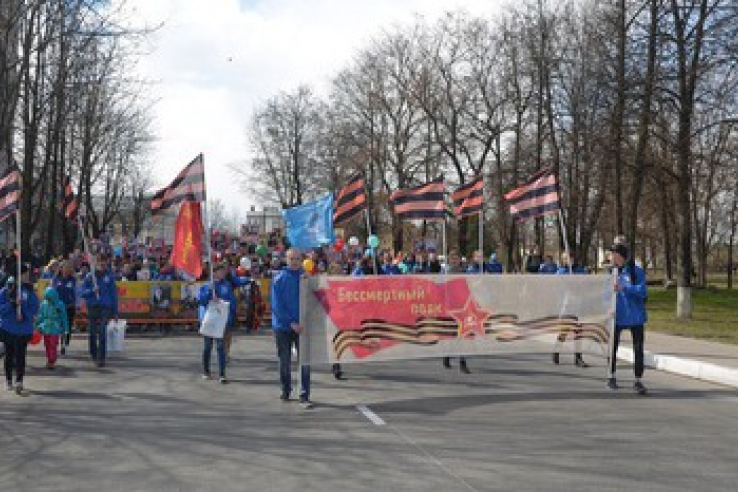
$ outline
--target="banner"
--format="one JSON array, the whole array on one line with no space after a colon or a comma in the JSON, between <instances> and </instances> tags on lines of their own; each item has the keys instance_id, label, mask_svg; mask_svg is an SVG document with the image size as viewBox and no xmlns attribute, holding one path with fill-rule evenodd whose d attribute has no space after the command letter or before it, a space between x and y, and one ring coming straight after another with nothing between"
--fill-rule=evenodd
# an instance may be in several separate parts
<instances>
[{"instance_id":1,"label":"banner","mask_svg":"<svg viewBox=\"0 0 738 492\"><path fill-rule=\"evenodd\" d=\"M168 281L120 281L116 283L118 291L120 318L140 324L150 323L155 324L159 320L180 321L184 324L196 322L198 317L198 298L200 287L206 282ZM262 298L267 308L265 313L270 314L269 302L271 287L271 279L258 279ZM77 305L78 315L86 316L86 306L79 295L82 285L82 281L78 282ZM37 282L35 286L37 294L41 300L50 280L43 279ZM239 301L237 311L241 320L245 320L246 310L244 304Z\"/></svg>"},{"instance_id":2,"label":"banner","mask_svg":"<svg viewBox=\"0 0 738 492\"><path fill-rule=\"evenodd\" d=\"M461 355L489 355L503 353L522 353L585 352L606 356L613 319L613 298L612 279L607 275L554 276L501 275L408 275L372 277L338 277L316 276L305 278L301 287L301 324L307 327L306 336L301 337L301 363L310 364L401 360Z\"/></svg>"},{"instance_id":3,"label":"banner","mask_svg":"<svg viewBox=\"0 0 738 492\"><path fill-rule=\"evenodd\" d=\"M287 237L292 246L300 248L312 248L332 244L334 240L333 233L333 197L329 194L323 198L306 204L287 209L282 211L287 227Z\"/></svg>"}]
</instances>

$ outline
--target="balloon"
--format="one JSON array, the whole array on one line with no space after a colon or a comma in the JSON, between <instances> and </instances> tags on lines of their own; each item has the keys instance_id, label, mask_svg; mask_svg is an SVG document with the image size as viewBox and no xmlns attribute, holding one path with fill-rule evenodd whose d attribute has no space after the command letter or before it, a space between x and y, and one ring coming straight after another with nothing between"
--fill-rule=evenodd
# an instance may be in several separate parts
<instances>
[{"instance_id":1,"label":"balloon","mask_svg":"<svg viewBox=\"0 0 738 492\"><path fill-rule=\"evenodd\" d=\"M315 267L315 265L312 259L308 258L306 258L303 262L302 267L303 265L303 269L307 272L312 272Z\"/></svg>"},{"instance_id":2,"label":"balloon","mask_svg":"<svg viewBox=\"0 0 738 492\"><path fill-rule=\"evenodd\" d=\"M251 268L251 260L247 257L242 257L239 264L242 269L246 270L250 270Z\"/></svg>"},{"instance_id":3,"label":"balloon","mask_svg":"<svg viewBox=\"0 0 738 492\"><path fill-rule=\"evenodd\" d=\"M40 343L42 339L42 335L41 334L38 330L34 330L31 338L29 342L32 345L36 345Z\"/></svg>"},{"instance_id":4,"label":"balloon","mask_svg":"<svg viewBox=\"0 0 738 492\"><path fill-rule=\"evenodd\" d=\"M265 245L261 244L256 248L256 253L261 256L266 255L268 251L268 249Z\"/></svg>"},{"instance_id":5,"label":"balloon","mask_svg":"<svg viewBox=\"0 0 738 492\"><path fill-rule=\"evenodd\" d=\"M339 251L343 250L344 246L345 246L344 241L341 237L337 237L335 241L333 247L335 251Z\"/></svg>"},{"instance_id":6,"label":"balloon","mask_svg":"<svg viewBox=\"0 0 738 492\"><path fill-rule=\"evenodd\" d=\"M370 247L375 248L379 246L380 242L379 238L376 235L372 234L367 239L367 243Z\"/></svg>"},{"instance_id":7,"label":"balloon","mask_svg":"<svg viewBox=\"0 0 738 492\"><path fill-rule=\"evenodd\" d=\"M349 239L349 245L352 246L358 246L359 244L359 240L357 237L353 236Z\"/></svg>"},{"instance_id":8,"label":"balloon","mask_svg":"<svg viewBox=\"0 0 738 492\"><path fill-rule=\"evenodd\" d=\"M246 269L241 266L239 266L236 271L238 276L246 276L247 272L247 269Z\"/></svg>"}]
</instances>

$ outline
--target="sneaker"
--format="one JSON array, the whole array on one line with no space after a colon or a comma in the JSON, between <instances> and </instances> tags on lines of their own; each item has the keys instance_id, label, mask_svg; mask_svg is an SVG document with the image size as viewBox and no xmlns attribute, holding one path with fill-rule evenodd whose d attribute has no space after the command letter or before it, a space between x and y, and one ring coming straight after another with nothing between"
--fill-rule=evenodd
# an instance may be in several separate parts
<instances>
[{"instance_id":1,"label":"sneaker","mask_svg":"<svg viewBox=\"0 0 738 492\"><path fill-rule=\"evenodd\" d=\"M203 380L211 380L212 378L211 374L209 373L203 373L201 377L202 377Z\"/></svg>"},{"instance_id":2,"label":"sneaker","mask_svg":"<svg viewBox=\"0 0 738 492\"><path fill-rule=\"evenodd\" d=\"M283 392L280 396L280 400L285 401L289 401L290 397L289 393Z\"/></svg>"},{"instance_id":3,"label":"sneaker","mask_svg":"<svg viewBox=\"0 0 738 492\"><path fill-rule=\"evenodd\" d=\"M450 369L451 367L450 358L448 357L444 357L443 360L443 367L447 369Z\"/></svg>"},{"instance_id":4,"label":"sneaker","mask_svg":"<svg viewBox=\"0 0 738 492\"><path fill-rule=\"evenodd\" d=\"M466 363L465 362L460 364L460 372L464 373L465 374L470 374L471 372Z\"/></svg>"},{"instance_id":5,"label":"sneaker","mask_svg":"<svg viewBox=\"0 0 738 492\"><path fill-rule=\"evenodd\" d=\"M641 396L646 395L647 391L646 387L644 386L642 382L638 381L637 380L634 384L634 390L637 394Z\"/></svg>"},{"instance_id":6,"label":"sneaker","mask_svg":"<svg viewBox=\"0 0 738 492\"><path fill-rule=\"evenodd\" d=\"M66 352L66 350L64 346L62 346L60 350L60 355L64 356Z\"/></svg>"},{"instance_id":7,"label":"sneaker","mask_svg":"<svg viewBox=\"0 0 738 492\"><path fill-rule=\"evenodd\" d=\"M585 362L580 354L578 354L575 358L575 366L582 367L580 368L585 368L590 367L588 366L590 365Z\"/></svg>"},{"instance_id":8,"label":"sneaker","mask_svg":"<svg viewBox=\"0 0 738 492\"><path fill-rule=\"evenodd\" d=\"M613 376L613 378L609 378L607 382L607 388L611 390L616 390L618 389L618 385L616 380Z\"/></svg>"},{"instance_id":9,"label":"sneaker","mask_svg":"<svg viewBox=\"0 0 738 492\"><path fill-rule=\"evenodd\" d=\"M24 390L23 383L21 382L16 382L15 387L15 393L18 395L22 395Z\"/></svg>"},{"instance_id":10,"label":"sneaker","mask_svg":"<svg viewBox=\"0 0 738 492\"><path fill-rule=\"evenodd\" d=\"M219 383L222 384L227 384L228 382L227 378L224 376L220 376L219 379Z\"/></svg>"},{"instance_id":11,"label":"sneaker","mask_svg":"<svg viewBox=\"0 0 738 492\"><path fill-rule=\"evenodd\" d=\"M302 397L300 399L300 406L304 409L310 409L314 407L314 405L308 398Z\"/></svg>"},{"instance_id":12,"label":"sneaker","mask_svg":"<svg viewBox=\"0 0 738 492\"><path fill-rule=\"evenodd\" d=\"M559 353L553 353L552 356L552 361L553 363L558 365L560 361Z\"/></svg>"},{"instance_id":13,"label":"sneaker","mask_svg":"<svg viewBox=\"0 0 738 492\"><path fill-rule=\"evenodd\" d=\"M6 390L8 391L12 391L14 389L13 385L11 381L7 381L6 384Z\"/></svg>"}]
</instances>

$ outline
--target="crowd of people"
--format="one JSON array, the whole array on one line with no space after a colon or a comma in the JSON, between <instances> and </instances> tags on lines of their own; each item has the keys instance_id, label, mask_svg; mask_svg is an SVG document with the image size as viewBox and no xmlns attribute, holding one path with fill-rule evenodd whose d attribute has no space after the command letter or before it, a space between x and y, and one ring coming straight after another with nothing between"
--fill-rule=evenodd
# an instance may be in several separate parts
<instances>
[{"instance_id":1,"label":"crowd of people","mask_svg":"<svg viewBox=\"0 0 738 492\"><path fill-rule=\"evenodd\" d=\"M253 329L265 311L256 279L271 278L271 318L279 365L280 399L289 400L292 392L290 366L293 349L299 347L299 335L306 329L299 324L299 280L302 275L393 275L435 273L502 274L505 270L494 253L485 259L480 251L475 251L469 262L453 248L444 259L434 252L421 249L408 254L393 254L389 251L358 247L312 249L303 253L299 249L265 248L256 253L244 246L235 250L224 250L212 255L213 279L203 285L197 296L201 317L211 299L228 300L230 311L224 336L220 338L204 337L202 357L203 379L211 379L211 356L214 345L216 350L219 382L227 383L226 371L233 332L238 328L236 312L239 302L249 302L248 329ZM46 368L52 370L69 345L77 310L82 300L87 304L88 349L91 361L99 368L106 365L106 329L108 322L120 316L116 282L147 280L209 280L210 265L206 265L201 279L195 279L174 269L164 258L112 254L105 252L89 256L76 252L67 258L52 258L43 268L24 262L18 271L14 256L4 255L0 277L0 337L4 345L7 389L23 394L27 346L36 331L42 337L47 357ZM617 293L616 327L614 345L616 351L622 330L632 331L635 353L636 392L643 395L646 390L642 383L646 288L645 273L633 262L626 244L620 241L611 248L614 265L620 273L614 288ZM574 262L559 267L550 255L542 259L534 249L526 258L525 270L532 273L551 274L580 274L588 272ZM310 408L310 369L304 365L301 369L300 402ZM41 303L36 294L34 283L38 277L51 280ZM610 357L609 389L618 389L615 377L615 357ZM467 360L460 356L459 367L463 373L471 373ZM332 374L339 380L343 375L342 367L336 363ZM580 353L575 353L575 365L587 367ZM445 357L442 366L451 368L451 357ZM553 353L553 361L559 364L559 353Z\"/></svg>"}]
</instances>

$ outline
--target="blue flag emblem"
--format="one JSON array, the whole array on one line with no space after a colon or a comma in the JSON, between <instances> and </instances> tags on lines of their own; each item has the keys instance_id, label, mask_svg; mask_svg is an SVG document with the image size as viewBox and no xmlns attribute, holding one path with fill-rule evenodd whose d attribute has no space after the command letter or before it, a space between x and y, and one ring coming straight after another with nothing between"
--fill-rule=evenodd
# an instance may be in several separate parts
<instances>
[{"instance_id":1,"label":"blue flag emblem","mask_svg":"<svg viewBox=\"0 0 738 492\"><path fill-rule=\"evenodd\" d=\"M287 238L292 246L300 248L312 248L334 243L333 230L333 194L328 194L324 198L298 206L283 210L283 214L287 229Z\"/></svg>"}]
</instances>

